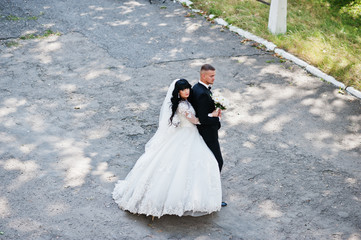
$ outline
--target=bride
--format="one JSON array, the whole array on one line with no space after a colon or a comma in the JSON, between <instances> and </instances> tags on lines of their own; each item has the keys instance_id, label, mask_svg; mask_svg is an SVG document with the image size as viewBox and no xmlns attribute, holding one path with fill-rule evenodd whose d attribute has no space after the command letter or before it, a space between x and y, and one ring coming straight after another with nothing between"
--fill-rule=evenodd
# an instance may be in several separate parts
<instances>
[{"instance_id":1,"label":"bride","mask_svg":"<svg viewBox=\"0 0 361 240\"><path fill-rule=\"evenodd\" d=\"M186 79L174 80L169 88L160 113L158 130L146 145L144 154L138 160L125 179L117 182L112 194L115 201L121 209L140 214L150 215L158 218L164 215L193 216L199 216L220 210L222 198L220 175L217 161L198 132L195 124L200 124L192 106L187 100L191 92L191 86ZM211 116L216 116L217 112L213 112Z\"/></svg>"}]
</instances>

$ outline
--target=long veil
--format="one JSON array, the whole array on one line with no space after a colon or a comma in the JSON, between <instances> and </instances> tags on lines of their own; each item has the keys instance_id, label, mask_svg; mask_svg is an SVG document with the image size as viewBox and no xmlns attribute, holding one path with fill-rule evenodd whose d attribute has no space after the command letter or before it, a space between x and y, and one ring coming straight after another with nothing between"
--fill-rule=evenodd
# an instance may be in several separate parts
<instances>
[{"instance_id":1,"label":"long veil","mask_svg":"<svg viewBox=\"0 0 361 240\"><path fill-rule=\"evenodd\" d=\"M171 100L173 89L174 91L175 83L180 79L176 79L171 83L169 87L165 98L162 105L159 117L159 121L158 128L154 136L149 140L145 146L145 151L147 151L156 147L159 146L171 136L176 130L175 126L169 124L169 119L172 113L171 106Z\"/></svg>"}]
</instances>

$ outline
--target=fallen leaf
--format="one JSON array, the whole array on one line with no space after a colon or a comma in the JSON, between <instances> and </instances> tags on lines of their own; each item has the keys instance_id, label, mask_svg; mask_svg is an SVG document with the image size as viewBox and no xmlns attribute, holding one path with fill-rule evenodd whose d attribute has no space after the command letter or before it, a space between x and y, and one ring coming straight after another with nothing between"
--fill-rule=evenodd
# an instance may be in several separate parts
<instances>
[{"instance_id":1,"label":"fallen leaf","mask_svg":"<svg viewBox=\"0 0 361 240\"><path fill-rule=\"evenodd\" d=\"M195 15L191 13L188 13L184 16L187 17L193 17L191 18L195 17Z\"/></svg>"}]
</instances>

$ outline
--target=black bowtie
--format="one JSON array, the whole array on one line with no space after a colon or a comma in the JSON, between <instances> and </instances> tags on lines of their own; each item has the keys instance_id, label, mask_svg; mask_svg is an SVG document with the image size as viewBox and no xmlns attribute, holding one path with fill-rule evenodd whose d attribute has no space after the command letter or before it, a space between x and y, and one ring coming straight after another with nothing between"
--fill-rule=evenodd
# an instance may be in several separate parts
<instances>
[{"instance_id":1,"label":"black bowtie","mask_svg":"<svg viewBox=\"0 0 361 240\"><path fill-rule=\"evenodd\" d=\"M208 86L208 88L210 91L212 87L210 86Z\"/></svg>"}]
</instances>

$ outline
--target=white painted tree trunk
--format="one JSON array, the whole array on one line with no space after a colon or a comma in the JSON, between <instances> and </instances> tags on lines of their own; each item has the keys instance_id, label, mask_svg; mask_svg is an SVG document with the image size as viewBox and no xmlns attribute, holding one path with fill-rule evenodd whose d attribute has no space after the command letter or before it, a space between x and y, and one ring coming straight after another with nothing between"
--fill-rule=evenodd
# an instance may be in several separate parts
<instances>
[{"instance_id":1,"label":"white painted tree trunk","mask_svg":"<svg viewBox=\"0 0 361 240\"><path fill-rule=\"evenodd\" d=\"M286 33L287 29L287 0L271 0L271 4L270 9L268 27L269 31L273 34L282 34Z\"/></svg>"}]
</instances>

